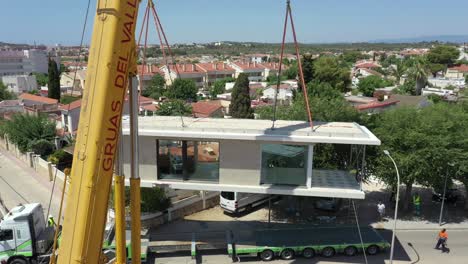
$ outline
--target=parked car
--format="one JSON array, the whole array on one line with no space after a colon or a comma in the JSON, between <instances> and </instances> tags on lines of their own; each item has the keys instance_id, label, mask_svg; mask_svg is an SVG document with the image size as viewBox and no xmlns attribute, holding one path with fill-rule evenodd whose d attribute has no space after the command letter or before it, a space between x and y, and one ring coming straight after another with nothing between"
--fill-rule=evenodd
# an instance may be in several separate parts
<instances>
[{"instance_id":1,"label":"parked car","mask_svg":"<svg viewBox=\"0 0 468 264\"><path fill-rule=\"evenodd\" d=\"M448 188L445 195L445 202L450 203L456 203L457 201L462 199L462 195L460 193L458 189L454 188ZM443 199L443 190L438 191L434 190L432 192L432 200L436 202L441 202Z\"/></svg>"},{"instance_id":2,"label":"parked car","mask_svg":"<svg viewBox=\"0 0 468 264\"><path fill-rule=\"evenodd\" d=\"M342 201L342 199L338 198L333 198L329 197L331 198L322 198L314 202L316 203L314 204L316 209L327 211L336 211L340 208Z\"/></svg>"}]
</instances>

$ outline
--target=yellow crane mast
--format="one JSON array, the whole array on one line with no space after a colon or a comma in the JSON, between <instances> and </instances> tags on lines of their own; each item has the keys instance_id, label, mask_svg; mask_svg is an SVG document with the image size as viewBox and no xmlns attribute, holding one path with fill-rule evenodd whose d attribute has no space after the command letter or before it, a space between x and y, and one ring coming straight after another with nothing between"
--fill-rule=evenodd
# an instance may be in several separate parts
<instances>
[{"instance_id":1,"label":"yellow crane mast","mask_svg":"<svg viewBox=\"0 0 468 264\"><path fill-rule=\"evenodd\" d=\"M124 99L130 78L128 74L136 71L136 59L135 30L140 0L98 0L88 64L85 88L82 100L82 106L71 174L71 183L66 205L61 243L59 248L58 263L63 264L85 263L94 264L102 262L102 248L109 194L112 182L115 155L118 149ZM139 188L138 181L132 181L133 188ZM135 258L133 263L140 263Z\"/></svg>"}]
</instances>

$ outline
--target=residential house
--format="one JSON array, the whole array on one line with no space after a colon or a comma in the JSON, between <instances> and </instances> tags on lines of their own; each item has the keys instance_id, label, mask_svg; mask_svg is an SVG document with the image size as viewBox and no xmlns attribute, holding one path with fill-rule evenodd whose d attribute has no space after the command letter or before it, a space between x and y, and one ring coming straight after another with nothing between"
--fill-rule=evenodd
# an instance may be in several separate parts
<instances>
[{"instance_id":1,"label":"residential house","mask_svg":"<svg viewBox=\"0 0 468 264\"><path fill-rule=\"evenodd\" d=\"M21 102L21 100L2 100L4 101L0 101L0 115L2 118L4 114L7 113L22 113L23 111L23 105Z\"/></svg>"},{"instance_id":2,"label":"residential house","mask_svg":"<svg viewBox=\"0 0 468 264\"><path fill-rule=\"evenodd\" d=\"M194 103L192 103L192 110L193 116L197 118L216 117L222 118L224 115L223 107L220 101L216 100L217 101L201 101Z\"/></svg>"},{"instance_id":3,"label":"residential house","mask_svg":"<svg viewBox=\"0 0 468 264\"><path fill-rule=\"evenodd\" d=\"M468 74L468 65L464 64L456 66L447 69L445 76L446 78L453 79L464 79Z\"/></svg>"},{"instance_id":4,"label":"residential house","mask_svg":"<svg viewBox=\"0 0 468 264\"><path fill-rule=\"evenodd\" d=\"M282 104L287 104L291 103L293 96L293 92L294 88L288 84L280 84L278 91L277 100ZM275 85L270 85L272 86L268 86L264 91L263 89L263 94L262 99L265 99L270 101L274 101L276 96L277 86Z\"/></svg>"},{"instance_id":5,"label":"residential house","mask_svg":"<svg viewBox=\"0 0 468 264\"><path fill-rule=\"evenodd\" d=\"M71 91L75 92L79 92L81 93L85 88L86 74L86 70L75 70L77 71L69 72L65 72L61 74L60 78L60 82L61 90L65 90L67 92L71 93Z\"/></svg>"},{"instance_id":6,"label":"residential house","mask_svg":"<svg viewBox=\"0 0 468 264\"><path fill-rule=\"evenodd\" d=\"M348 102L353 106L359 111L361 112L374 113L378 113L392 108L397 105L399 101L394 99L391 99L380 101L376 98L372 97L358 96L346 96L345 99Z\"/></svg>"},{"instance_id":7,"label":"residential house","mask_svg":"<svg viewBox=\"0 0 468 264\"><path fill-rule=\"evenodd\" d=\"M428 83L433 86L436 87L445 88L449 86L455 86L453 87L463 88L465 85L465 79L463 78L457 78L459 79L451 78L428 78Z\"/></svg>"},{"instance_id":8,"label":"residential house","mask_svg":"<svg viewBox=\"0 0 468 264\"><path fill-rule=\"evenodd\" d=\"M276 76L279 70L279 63L272 62L268 62L266 63L262 63L262 64L265 68L265 74L264 72L265 78L265 79L270 76ZM287 68L287 66L283 64L282 67L282 71L286 70Z\"/></svg>"},{"instance_id":9,"label":"residential house","mask_svg":"<svg viewBox=\"0 0 468 264\"><path fill-rule=\"evenodd\" d=\"M246 56L249 57L250 62L254 63L263 63L268 62L271 56L270 54L251 54Z\"/></svg>"},{"instance_id":10,"label":"residential house","mask_svg":"<svg viewBox=\"0 0 468 264\"><path fill-rule=\"evenodd\" d=\"M164 74L157 65L149 64L145 65L139 65L137 66L138 74L138 78L141 78L141 83L142 87L140 87L140 90L145 90L150 85L151 81L155 74L160 74L158 75L164 76Z\"/></svg>"},{"instance_id":11,"label":"residential house","mask_svg":"<svg viewBox=\"0 0 468 264\"><path fill-rule=\"evenodd\" d=\"M169 68L165 65L159 69L163 72L166 80L166 85L171 85L176 78L193 80L198 88L204 87L205 83L204 84L205 71L199 67L195 64L184 63L184 64L169 65Z\"/></svg>"},{"instance_id":12,"label":"residential house","mask_svg":"<svg viewBox=\"0 0 468 264\"><path fill-rule=\"evenodd\" d=\"M374 76L378 76L378 77L382 78L385 76L379 72L376 71L371 69L365 68L358 68L354 73L355 76L358 76L358 78L363 78L374 75Z\"/></svg>"},{"instance_id":13,"label":"residential house","mask_svg":"<svg viewBox=\"0 0 468 264\"><path fill-rule=\"evenodd\" d=\"M372 61L362 60L364 61L360 61L356 62L355 66L353 67L356 69L368 69L373 70L371 69L381 68L381 65L377 64L376 62Z\"/></svg>"},{"instance_id":14,"label":"residential house","mask_svg":"<svg viewBox=\"0 0 468 264\"><path fill-rule=\"evenodd\" d=\"M58 100L46 97L31 94L27 93L23 93L18 96L18 98L24 106L24 112L28 114L38 115L39 113L56 114L60 114L60 110L58 108L59 104Z\"/></svg>"},{"instance_id":15,"label":"residential house","mask_svg":"<svg viewBox=\"0 0 468 264\"><path fill-rule=\"evenodd\" d=\"M7 87L9 91L10 91L17 94L25 92L29 92L37 89L37 83L36 76L32 75L11 75L7 76L3 76L2 79L3 84Z\"/></svg>"},{"instance_id":16,"label":"residential house","mask_svg":"<svg viewBox=\"0 0 468 264\"><path fill-rule=\"evenodd\" d=\"M265 70L265 66L259 63L253 62L254 63L248 62L229 62L230 66L235 69L235 78L237 78L238 77L240 73L245 73L247 74L250 81L257 81L257 82L266 80Z\"/></svg>"},{"instance_id":17,"label":"residential house","mask_svg":"<svg viewBox=\"0 0 468 264\"><path fill-rule=\"evenodd\" d=\"M67 134L73 136L71 137L75 137L78 127L80 115L81 107L82 100L80 99L66 105L62 105L58 108L60 109L61 113L62 126L64 134Z\"/></svg>"},{"instance_id":18,"label":"residential house","mask_svg":"<svg viewBox=\"0 0 468 264\"><path fill-rule=\"evenodd\" d=\"M202 70L205 74L203 78L204 85L205 87L209 87L214 84L217 80L221 80L227 78L233 78L235 74L235 70L230 66L227 64L223 62L216 62L212 63L199 63L195 65Z\"/></svg>"}]
</instances>

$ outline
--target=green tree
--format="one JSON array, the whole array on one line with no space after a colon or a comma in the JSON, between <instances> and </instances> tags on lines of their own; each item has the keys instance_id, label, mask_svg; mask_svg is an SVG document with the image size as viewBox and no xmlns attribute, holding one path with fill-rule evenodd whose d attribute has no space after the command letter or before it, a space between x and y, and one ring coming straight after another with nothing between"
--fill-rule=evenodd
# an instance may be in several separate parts
<instances>
[{"instance_id":1,"label":"green tree","mask_svg":"<svg viewBox=\"0 0 468 264\"><path fill-rule=\"evenodd\" d=\"M289 67L285 70L283 75L286 76L287 79L296 79L298 76L298 72L299 72L297 63L295 60L293 63L289 64ZM288 64L283 64L286 66L288 66Z\"/></svg>"},{"instance_id":2,"label":"green tree","mask_svg":"<svg viewBox=\"0 0 468 264\"><path fill-rule=\"evenodd\" d=\"M334 57L323 56L314 61L314 80L317 80L319 82L324 82L328 83L340 91L345 92L351 83L350 72L349 68L342 65L338 59Z\"/></svg>"},{"instance_id":3,"label":"green tree","mask_svg":"<svg viewBox=\"0 0 468 264\"><path fill-rule=\"evenodd\" d=\"M311 82L314 78L314 60L311 54L304 54L302 60L302 65L304 77L304 80L306 85Z\"/></svg>"},{"instance_id":4,"label":"green tree","mask_svg":"<svg viewBox=\"0 0 468 264\"><path fill-rule=\"evenodd\" d=\"M213 85L210 90L210 95L212 99L216 99L218 97L216 96L225 92L225 89L226 83L231 82L235 81L234 80L233 78L226 78L219 80L215 81Z\"/></svg>"},{"instance_id":5,"label":"green tree","mask_svg":"<svg viewBox=\"0 0 468 264\"><path fill-rule=\"evenodd\" d=\"M194 81L189 79L176 79L167 91L166 96L171 99L177 99L189 101L196 101L197 97L197 94L198 90Z\"/></svg>"},{"instance_id":6,"label":"green tree","mask_svg":"<svg viewBox=\"0 0 468 264\"><path fill-rule=\"evenodd\" d=\"M231 95L230 115L234 118L245 118L249 119L253 118L253 111L251 108L251 102L250 95L249 82L248 75L244 73L240 73L238 77L233 88Z\"/></svg>"},{"instance_id":7,"label":"green tree","mask_svg":"<svg viewBox=\"0 0 468 264\"><path fill-rule=\"evenodd\" d=\"M150 98L158 100L160 97L164 95L165 91L165 80L163 76L159 74L155 74L152 78L148 87L142 91L142 95L146 97L150 97Z\"/></svg>"},{"instance_id":8,"label":"green tree","mask_svg":"<svg viewBox=\"0 0 468 264\"><path fill-rule=\"evenodd\" d=\"M399 84L400 84L401 77L406 73L407 69L405 65L401 60L397 60L394 67L392 67L392 71L391 69L392 74L396 79L396 83Z\"/></svg>"},{"instance_id":9,"label":"green tree","mask_svg":"<svg viewBox=\"0 0 468 264\"><path fill-rule=\"evenodd\" d=\"M360 79L358 86L358 90L364 94L362 95L369 96L373 96L373 94L376 88L382 88L392 84L391 83L391 82L374 75L373 75Z\"/></svg>"},{"instance_id":10,"label":"green tree","mask_svg":"<svg viewBox=\"0 0 468 264\"><path fill-rule=\"evenodd\" d=\"M429 71L430 71L434 78L435 77L436 77L438 72L443 71L446 69L446 66L442 64L429 63L427 66Z\"/></svg>"},{"instance_id":11,"label":"green tree","mask_svg":"<svg viewBox=\"0 0 468 264\"><path fill-rule=\"evenodd\" d=\"M34 141L42 140L46 140L52 143L55 137L55 124L51 122L44 117L40 116L35 116L22 114L18 114L13 116L12 120L6 121L4 124L4 133L6 133L11 141L18 146L19 150L24 153L24 152L31 151L32 145Z\"/></svg>"},{"instance_id":12,"label":"green tree","mask_svg":"<svg viewBox=\"0 0 468 264\"><path fill-rule=\"evenodd\" d=\"M410 68L408 73L410 78L412 78L415 82L415 90L414 94L416 95L420 95L422 90L425 86L427 82L427 78L428 68L427 63L424 59L419 59L414 61L413 66Z\"/></svg>"},{"instance_id":13,"label":"green tree","mask_svg":"<svg viewBox=\"0 0 468 264\"><path fill-rule=\"evenodd\" d=\"M328 83L319 83L318 81L308 82L308 95L313 98L325 98L332 99L342 97L342 96L341 92L337 89L333 87Z\"/></svg>"},{"instance_id":14,"label":"green tree","mask_svg":"<svg viewBox=\"0 0 468 264\"><path fill-rule=\"evenodd\" d=\"M362 52L354 50L352 51L347 51L343 53L343 60L347 62L348 63L353 64L359 60L366 59L367 59L370 57L366 54L362 54Z\"/></svg>"},{"instance_id":15,"label":"green tree","mask_svg":"<svg viewBox=\"0 0 468 264\"><path fill-rule=\"evenodd\" d=\"M155 112L156 115L163 116L190 116L192 113L192 107L184 101L175 99L176 100L172 100L164 102L159 105L159 109Z\"/></svg>"},{"instance_id":16,"label":"green tree","mask_svg":"<svg viewBox=\"0 0 468 264\"><path fill-rule=\"evenodd\" d=\"M444 45L440 45L431 49L427 55L427 59L429 63L434 64L441 64L445 66L449 66L453 64L458 58L460 53L459 52L456 47L452 46Z\"/></svg>"},{"instance_id":17,"label":"green tree","mask_svg":"<svg viewBox=\"0 0 468 264\"><path fill-rule=\"evenodd\" d=\"M60 74L57 67L57 63L53 60L49 59L48 70L48 79L49 77L48 84L48 97L51 98L55 99L60 100L60 94L61 96L60 87Z\"/></svg>"},{"instance_id":18,"label":"green tree","mask_svg":"<svg viewBox=\"0 0 468 264\"><path fill-rule=\"evenodd\" d=\"M49 81L49 79L47 75L42 73L34 73L32 74L36 77L36 81L39 87L40 86L44 86L48 85Z\"/></svg>"},{"instance_id":19,"label":"green tree","mask_svg":"<svg viewBox=\"0 0 468 264\"><path fill-rule=\"evenodd\" d=\"M6 100L10 100L15 98L15 96L12 92L8 91L7 87L0 81L0 101Z\"/></svg>"}]
</instances>

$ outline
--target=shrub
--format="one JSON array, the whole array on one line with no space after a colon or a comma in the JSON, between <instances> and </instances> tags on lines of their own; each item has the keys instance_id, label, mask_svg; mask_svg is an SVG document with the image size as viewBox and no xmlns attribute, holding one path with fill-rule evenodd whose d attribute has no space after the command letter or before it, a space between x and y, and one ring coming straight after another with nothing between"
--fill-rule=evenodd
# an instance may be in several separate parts
<instances>
[{"instance_id":1,"label":"shrub","mask_svg":"<svg viewBox=\"0 0 468 264\"><path fill-rule=\"evenodd\" d=\"M41 157L45 157L53 152L54 148L54 144L51 142L47 140L43 139L38 139L40 140L35 140L30 142L28 145L28 149L29 149L36 154L40 155Z\"/></svg>"}]
</instances>

